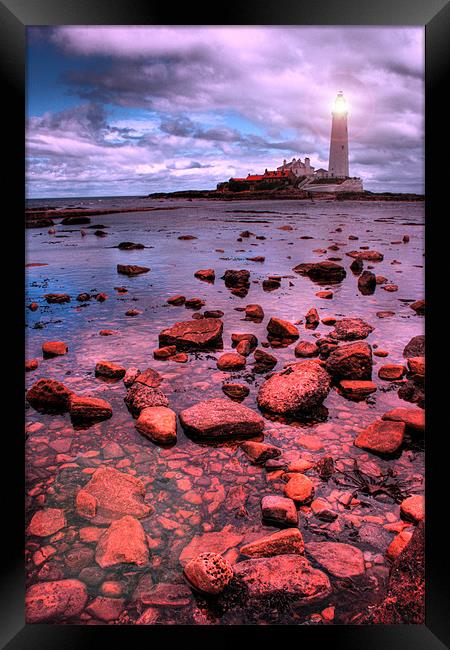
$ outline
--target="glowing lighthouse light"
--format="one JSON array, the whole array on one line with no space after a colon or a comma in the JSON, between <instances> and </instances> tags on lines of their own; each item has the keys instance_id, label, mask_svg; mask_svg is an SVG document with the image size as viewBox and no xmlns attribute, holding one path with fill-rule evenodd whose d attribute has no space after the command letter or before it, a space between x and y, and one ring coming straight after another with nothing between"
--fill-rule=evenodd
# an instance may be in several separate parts
<instances>
[{"instance_id":1,"label":"glowing lighthouse light","mask_svg":"<svg viewBox=\"0 0 450 650\"><path fill-rule=\"evenodd\" d=\"M339 91L334 103L333 112L334 113L339 114L343 114L348 112L348 107L347 102L343 95L343 91Z\"/></svg>"},{"instance_id":2,"label":"glowing lighthouse light","mask_svg":"<svg viewBox=\"0 0 450 650\"><path fill-rule=\"evenodd\" d=\"M329 165L329 176L337 178L349 178L349 172L348 141L347 116L347 104L342 91L339 91L335 100L334 107L332 114L332 124L330 144Z\"/></svg>"}]
</instances>

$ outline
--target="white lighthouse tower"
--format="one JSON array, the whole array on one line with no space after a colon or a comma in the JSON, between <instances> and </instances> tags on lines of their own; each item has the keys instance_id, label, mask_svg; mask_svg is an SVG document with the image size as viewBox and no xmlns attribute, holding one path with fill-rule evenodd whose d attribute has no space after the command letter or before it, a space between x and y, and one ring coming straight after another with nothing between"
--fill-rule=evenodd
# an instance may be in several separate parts
<instances>
[{"instance_id":1,"label":"white lighthouse tower","mask_svg":"<svg viewBox=\"0 0 450 650\"><path fill-rule=\"evenodd\" d=\"M332 113L332 124L330 146L328 176L338 178L349 178L348 145L347 112L347 105L342 91L339 91L337 95Z\"/></svg>"}]
</instances>

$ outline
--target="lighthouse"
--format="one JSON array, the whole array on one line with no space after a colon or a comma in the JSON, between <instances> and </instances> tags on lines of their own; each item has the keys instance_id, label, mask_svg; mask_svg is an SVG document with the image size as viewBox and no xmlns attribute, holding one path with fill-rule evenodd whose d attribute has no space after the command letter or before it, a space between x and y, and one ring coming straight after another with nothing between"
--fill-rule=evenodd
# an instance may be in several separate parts
<instances>
[{"instance_id":1,"label":"lighthouse","mask_svg":"<svg viewBox=\"0 0 450 650\"><path fill-rule=\"evenodd\" d=\"M335 100L334 107L332 113L332 123L329 160L328 175L332 177L341 178L349 178L348 145L347 112L347 105L342 91L339 91Z\"/></svg>"}]
</instances>

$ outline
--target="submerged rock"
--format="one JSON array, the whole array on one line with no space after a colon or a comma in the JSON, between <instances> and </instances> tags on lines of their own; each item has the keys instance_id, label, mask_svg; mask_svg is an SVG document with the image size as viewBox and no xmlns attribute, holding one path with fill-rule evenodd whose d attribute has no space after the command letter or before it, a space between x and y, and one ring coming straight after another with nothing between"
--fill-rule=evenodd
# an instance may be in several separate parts
<instances>
[{"instance_id":1,"label":"submerged rock","mask_svg":"<svg viewBox=\"0 0 450 650\"><path fill-rule=\"evenodd\" d=\"M283 527L298 526L298 513L294 502L292 499L275 495L269 495L262 498L261 505L262 517L264 521Z\"/></svg>"},{"instance_id":2,"label":"submerged rock","mask_svg":"<svg viewBox=\"0 0 450 650\"><path fill-rule=\"evenodd\" d=\"M175 323L172 327L162 330L159 336L159 343L160 347L175 345L178 351L218 349L223 347L222 335L223 329L223 323L220 319L212 318L204 318L200 320L183 321Z\"/></svg>"},{"instance_id":3,"label":"submerged rock","mask_svg":"<svg viewBox=\"0 0 450 650\"><path fill-rule=\"evenodd\" d=\"M76 421L103 420L110 418L113 412L110 404L106 400L98 398L80 396L72 395L69 402L69 411L72 419Z\"/></svg>"},{"instance_id":4,"label":"submerged rock","mask_svg":"<svg viewBox=\"0 0 450 650\"><path fill-rule=\"evenodd\" d=\"M45 508L36 512L33 516L28 527L28 534L41 537L46 537L52 535L66 526L66 520L64 511L62 509L50 508Z\"/></svg>"},{"instance_id":5,"label":"submerged rock","mask_svg":"<svg viewBox=\"0 0 450 650\"><path fill-rule=\"evenodd\" d=\"M72 618L79 615L83 610L88 599L88 592L85 584L79 580L73 579L43 582L39 582L33 585L27 590L25 598L25 617L27 623L55 622Z\"/></svg>"},{"instance_id":6,"label":"submerged rock","mask_svg":"<svg viewBox=\"0 0 450 650\"><path fill-rule=\"evenodd\" d=\"M364 557L362 551L358 548L349 544L334 542L311 542L306 544L306 552L327 571L334 576L340 578L347 578L362 575L365 571Z\"/></svg>"},{"instance_id":7,"label":"submerged rock","mask_svg":"<svg viewBox=\"0 0 450 650\"><path fill-rule=\"evenodd\" d=\"M261 409L282 415L293 414L304 411L308 411L320 405L326 397L330 389L330 377L315 361L303 361L291 365L286 369L274 374L260 387L257 398L258 405Z\"/></svg>"},{"instance_id":8,"label":"submerged rock","mask_svg":"<svg viewBox=\"0 0 450 650\"><path fill-rule=\"evenodd\" d=\"M136 243L125 241L127 242L123 242L119 243L118 248L121 250L136 250L143 249L145 248L144 244L140 243Z\"/></svg>"},{"instance_id":9,"label":"submerged rock","mask_svg":"<svg viewBox=\"0 0 450 650\"><path fill-rule=\"evenodd\" d=\"M383 254L377 251L365 250L359 250L357 251L351 251L346 253L346 255L356 259L358 258L362 260L369 261L382 261L384 258Z\"/></svg>"},{"instance_id":10,"label":"submerged rock","mask_svg":"<svg viewBox=\"0 0 450 650\"><path fill-rule=\"evenodd\" d=\"M68 302L71 300L69 295L65 293L55 294L56 293L53 293L49 294L45 294L44 297L47 303L52 304L58 304Z\"/></svg>"},{"instance_id":11,"label":"submerged rock","mask_svg":"<svg viewBox=\"0 0 450 650\"><path fill-rule=\"evenodd\" d=\"M240 447L252 462L256 464L264 464L269 459L277 458L281 456L281 449L269 444L251 441L248 441L241 444Z\"/></svg>"},{"instance_id":12,"label":"submerged rock","mask_svg":"<svg viewBox=\"0 0 450 650\"><path fill-rule=\"evenodd\" d=\"M256 540L241 547L240 553L249 557L268 557L289 554L304 554L304 543L302 535L299 529L295 528L288 528Z\"/></svg>"},{"instance_id":13,"label":"submerged rock","mask_svg":"<svg viewBox=\"0 0 450 650\"><path fill-rule=\"evenodd\" d=\"M258 413L241 404L220 398L202 401L183 411L179 414L180 421L185 431L195 437L210 439L220 439L234 437L252 437L262 432L264 428L264 420Z\"/></svg>"},{"instance_id":14,"label":"submerged rock","mask_svg":"<svg viewBox=\"0 0 450 650\"><path fill-rule=\"evenodd\" d=\"M133 516L127 515L112 522L110 526L103 534L100 538L96 548L95 559L98 565L103 568L113 566L124 563L142 566L148 564L149 559L149 555L145 532L140 522Z\"/></svg>"},{"instance_id":15,"label":"submerged rock","mask_svg":"<svg viewBox=\"0 0 450 650\"><path fill-rule=\"evenodd\" d=\"M235 383L227 383L222 385L222 390L226 395L232 399L242 400L250 393L248 386L243 384Z\"/></svg>"},{"instance_id":16,"label":"submerged rock","mask_svg":"<svg viewBox=\"0 0 450 650\"><path fill-rule=\"evenodd\" d=\"M374 452L385 454L395 453L402 446L405 429L405 424L402 422L376 420L360 433L359 433L354 442L355 446Z\"/></svg>"},{"instance_id":17,"label":"submerged rock","mask_svg":"<svg viewBox=\"0 0 450 650\"><path fill-rule=\"evenodd\" d=\"M202 553L195 558L189 561L184 568L184 574L189 583L196 589L201 592L214 595L221 593L233 578L233 569L228 561L219 554L215 553Z\"/></svg>"}]
</instances>

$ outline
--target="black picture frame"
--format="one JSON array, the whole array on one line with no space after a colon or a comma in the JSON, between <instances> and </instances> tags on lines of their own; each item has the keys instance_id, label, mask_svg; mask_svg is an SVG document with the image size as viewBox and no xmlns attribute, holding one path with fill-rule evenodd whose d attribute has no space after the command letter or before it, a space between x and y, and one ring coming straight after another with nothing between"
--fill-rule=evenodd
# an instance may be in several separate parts
<instances>
[{"instance_id":1,"label":"black picture frame","mask_svg":"<svg viewBox=\"0 0 450 650\"><path fill-rule=\"evenodd\" d=\"M114 643L131 647L162 640L171 643L178 639L190 643L221 639L225 642L240 639L245 631L253 643L281 641L288 632L301 644L329 643L334 647L377 649L436 650L449 647L449 599L448 552L444 526L448 510L445 504L449 456L444 447L448 438L448 419L444 416L448 386L436 379L447 343L445 331L439 331L443 306L439 280L445 277L446 240L439 235L448 212L445 198L448 170L438 162L448 128L448 103L444 100L448 77L450 8L445 0L325 0L314 2L279 0L275 3L252 1L204 5L185 3L176 8L168 3L155 5L137 0L4 0L0 4L0 37L4 124L4 160L7 170L6 198L10 206L3 214L7 248L13 248L12 272L8 269L7 312L4 322L8 325L5 370L8 380L4 409L13 415L11 423L4 427L2 439L3 470L11 469L11 479L3 475L2 504L3 540L7 545L2 554L2 576L0 594L0 642L7 650L85 648ZM426 238L427 360L426 509L426 623L422 626L345 626L221 627L24 625L24 481L23 412L23 341L24 233L23 223L24 195L25 56L27 26L57 24L281 25L419 25L425 27L426 41Z\"/></svg>"}]
</instances>

